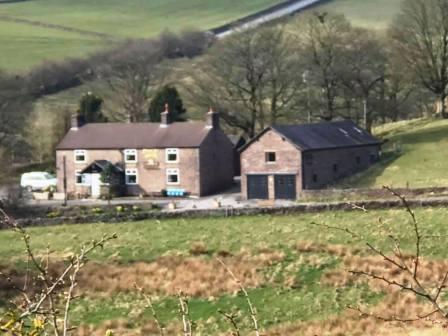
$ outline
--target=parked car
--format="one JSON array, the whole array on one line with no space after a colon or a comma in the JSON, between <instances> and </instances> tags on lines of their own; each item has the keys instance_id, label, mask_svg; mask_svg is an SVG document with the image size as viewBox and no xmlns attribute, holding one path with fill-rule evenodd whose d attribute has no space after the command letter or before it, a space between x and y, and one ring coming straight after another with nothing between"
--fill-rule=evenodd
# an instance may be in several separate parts
<instances>
[{"instance_id":1,"label":"parked car","mask_svg":"<svg viewBox=\"0 0 448 336\"><path fill-rule=\"evenodd\" d=\"M57 181L56 177L46 172L30 172L22 174L20 183L21 187L29 191L36 191L40 190L41 191L51 189L53 190L56 189Z\"/></svg>"}]
</instances>

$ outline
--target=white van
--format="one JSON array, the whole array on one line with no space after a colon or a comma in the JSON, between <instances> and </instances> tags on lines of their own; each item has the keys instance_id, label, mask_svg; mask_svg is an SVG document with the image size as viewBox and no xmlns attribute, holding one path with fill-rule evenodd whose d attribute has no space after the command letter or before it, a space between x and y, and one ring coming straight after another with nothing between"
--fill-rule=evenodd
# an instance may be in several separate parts
<instances>
[{"instance_id":1,"label":"white van","mask_svg":"<svg viewBox=\"0 0 448 336\"><path fill-rule=\"evenodd\" d=\"M57 181L56 177L46 172L31 172L22 174L20 183L21 187L29 191L33 191L51 189L56 189Z\"/></svg>"}]
</instances>

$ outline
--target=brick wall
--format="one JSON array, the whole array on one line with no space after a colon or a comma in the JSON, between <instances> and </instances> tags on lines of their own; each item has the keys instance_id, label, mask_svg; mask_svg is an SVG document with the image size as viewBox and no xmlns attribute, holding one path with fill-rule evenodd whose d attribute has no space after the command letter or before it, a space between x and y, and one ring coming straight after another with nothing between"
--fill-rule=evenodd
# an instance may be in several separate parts
<instances>
[{"instance_id":1,"label":"brick wall","mask_svg":"<svg viewBox=\"0 0 448 336\"><path fill-rule=\"evenodd\" d=\"M138 185L127 186L127 194L134 195L160 193L162 189L171 188L169 187L184 189L191 194L200 195L199 174L199 149L191 148L186 149L179 149L179 163L166 163L165 149L150 149L149 155L156 164L149 166L147 163L148 150L138 150L138 158L137 163L124 163L124 155L122 150L87 150L87 162L80 164L74 162L74 151L70 150L61 150L57 151L56 159L58 183L58 191L63 192L63 157L66 156L67 192L70 194L79 194L84 195L90 193L90 188L86 186L76 185L75 175L76 171L83 169L96 160L108 160L116 165L117 163L125 169L134 168L138 170ZM180 175L180 183L176 185L167 185L166 168L178 168Z\"/></svg>"},{"instance_id":2,"label":"brick wall","mask_svg":"<svg viewBox=\"0 0 448 336\"><path fill-rule=\"evenodd\" d=\"M234 174L234 162L235 158L233 145L229 139L220 129L211 131L202 144L200 150L200 177L201 195L207 195L227 189L232 186Z\"/></svg>"},{"instance_id":3,"label":"brick wall","mask_svg":"<svg viewBox=\"0 0 448 336\"><path fill-rule=\"evenodd\" d=\"M254 174L266 174L270 175L268 181L270 198L274 198L274 174L287 174L296 175L297 181L297 194L301 193L301 152L287 140L274 131L270 130L249 146L241 155L241 184L242 198L247 199L247 175ZM265 159L265 153L271 151L276 153L276 163L267 163Z\"/></svg>"},{"instance_id":4,"label":"brick wall","mask_svg":"<svg viewBox=\"0 0 448 336\"><path fill-rule=\"evenodd\" d=\"M312 151L303 153L304 170L303 175L303 183L304 189L319 189L328 186L336 181L349 176L366 169L378 160L379 150L379 145L362 147L346 148L328 150Z\"/></svg>"}]
</instances>

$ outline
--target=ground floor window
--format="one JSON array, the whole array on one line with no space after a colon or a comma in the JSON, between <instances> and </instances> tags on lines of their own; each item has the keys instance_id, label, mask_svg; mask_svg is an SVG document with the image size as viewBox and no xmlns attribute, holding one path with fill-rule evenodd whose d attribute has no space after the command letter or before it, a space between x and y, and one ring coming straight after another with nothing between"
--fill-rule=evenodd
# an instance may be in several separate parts
<instances>
[{"instance_id":1,"label":"ground floor window","mask_svg":"<svg viewBox=\"0 0 448 336\"><path fill-rule=\"evenodd\" d=\"M75 176L75 180L77 185L82 185L86 184L86 177L83 173L82 175L80 170L78 170L77 172L76 170Z\"/></svg>"},{"instance_id":2,"label":"ground floor window","mask_svg":"<svg viewBox=\"0 0 448 336\"><path fill-rule=\"evenodd\" d=\"M318 175L317 174L313 174L313 182L316 183L318 182Z\"/></svg>"},{"instance_id":3,"label":"ground floor window","mask_svg":"<svg viewBox=\"0 0 448 336\"><path fill-rule=\"evenodd\" d=\"M138 174L137 169L126 169L125 180L126 178L126 184L129 185L133 185L138 184Z\"/></svg>"},{"instance_id":4,"label":"ground floor window","mask_svg":"<svg viewBox=\"0 0 448 336\"><path fill-rule=\"evenodd\" d=\"M167 175L167 184L171 185L175 185L180 183L179 170L180 169L167 169L166 173Z\"/></svg>"}]
</instances>

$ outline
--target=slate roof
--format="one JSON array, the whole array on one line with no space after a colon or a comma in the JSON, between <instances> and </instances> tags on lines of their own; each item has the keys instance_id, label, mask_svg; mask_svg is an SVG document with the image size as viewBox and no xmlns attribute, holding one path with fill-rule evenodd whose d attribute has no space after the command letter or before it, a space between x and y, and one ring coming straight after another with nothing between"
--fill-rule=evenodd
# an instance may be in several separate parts
<instances>
[{"instance_id":1,"label":"slate roof","mask_svg":"<svg viewBox=\"0 0 448 336\"><path fill-rule=\"evenodd\" d=\"M104 171L105 168L110 165L115 173L122 173L123 171L123 169L107 160L96 160L93 162L87 167L83 170L82 169L81 174L83 174L92 172L95 168L99 168L99 170Z\"/></svg>"},{"instance_id":2,"label":"slate roof","mask_svg":"<svg viewBox=\"0 0 448 336\"><path fill-rule=\"evenodd\" d=\"M199 147L211 129L206 127L206 122L178 122L169 124L167 127L161 127L159 123L91 123L83 126L76 130L71 129L57 147L58 150L89 149L135 149L168 148L172 147L179 148L194 148Z\"/></svg>"},{"instance_id":3,"label":"slate roof","mask_svg":"<svg viewBox=\"0 0 448 336\"><path fill-rule=\"evenodd\" d=\"M350 120L342 120L344 121L325 122L312 124L294 125L276 125L268 128L261 133L244 146L243 150L249 146L253 141L262 135L268 130L272 129L286 138L298 147L303 151L342 148L382 144L379 140Z\"/></svg>"}]
</instances>

